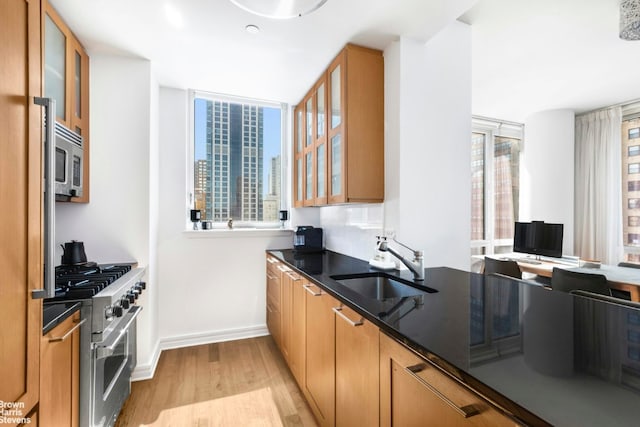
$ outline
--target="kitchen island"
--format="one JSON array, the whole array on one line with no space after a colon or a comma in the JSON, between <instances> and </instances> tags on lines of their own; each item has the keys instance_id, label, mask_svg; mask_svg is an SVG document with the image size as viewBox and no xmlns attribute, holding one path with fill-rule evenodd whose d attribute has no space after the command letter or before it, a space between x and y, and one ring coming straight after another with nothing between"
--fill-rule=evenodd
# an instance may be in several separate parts
<instances>
[{"instance_id":1,"label":"kitchen island","mask_svg":"<svg viewBox=\"0 0 640 427\"><path fill-rule=\"evenodd\" d=\"M303 254L288 250L273 250L269 253L377 326L381 331L402 343L480 395L520 423L531 425L588 426L637 425L636 406L640 399L640 305L628 302L608 301L548 290L540 286L492 276L485 276L444 267L426 268L424 283L414 282L414 287L426 291L418 297L401 296L377 299L366 297L333 277L373 271L367 262L333 252ZM387 273L412 283L411 273L394 271Z\"/></svg>"}]
</instances>

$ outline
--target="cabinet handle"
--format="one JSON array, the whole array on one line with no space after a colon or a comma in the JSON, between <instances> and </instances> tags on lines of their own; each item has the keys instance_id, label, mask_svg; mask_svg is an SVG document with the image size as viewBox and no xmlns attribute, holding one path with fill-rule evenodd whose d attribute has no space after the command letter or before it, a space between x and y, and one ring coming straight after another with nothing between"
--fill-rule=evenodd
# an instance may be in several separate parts
<instances>
[{"instance_id":1,"label":"cabinet handle","mask_svg":"<svg viewBox=\"0 0 640 427\"><path fill-rule=\"evenodd\" d=\"M311 287L314 286L309 284L307 285L303 285L303 288L312 295L315 296L320 296L322 295L322 291L321 290L317 293L312 290Z\"/></svg>"},{"instance_id":2,"label":"cabinet handle","mask_svg":"<svg viewBox=\"0 0 640 427\"><path fill-rule=\"evenodd\" d=\"M85 323L87 319L85 319L87 318L83 319L79 322L65 334L61 337L57 337L51 338L47 341L52 342L60 342L65 340L76 330L83 324Z\"/></svg>"},{"instance_id":3,"label":"cabinet handle","mask_svg":"<svg viewBox=\"0 0 640 427\"><path fill-rule=\"evenodd\" d=\"M425 369L427 365L424 363L420 363L415 365L409 366L403 369L412 376L432 392L439 398L461 415L465 418L469 418L480 413L477 408L472 405L468 405L461 407L457 405L438 390L432 385L418 375L417 374Z\"/></svg>"},{"instance_id":4,"label":"cabinet handle","mask_svg":"<svg viewBox=\"0 0 640 427\"><path fill-rule=\"evenodd\" d=\"M286 272L287 276L294 281L302 280L301 279L301 277L295 273L291 272Z\"/></svg>"},{"instance_id":5,"label":"cabinet handle","mask_svg":"<svg viewBox=\"0 0 640 427\"><path fill-rule=\"evenodd\" d=\"M340 317L349 323L350 325L355 327L360 326L364 324L364 318L361 317L359 321L354 321L348 318L342 311L343 307L335 307L331 309Z\"/></svg>"},{"instance_id":6,"label":"cabinet handle","mask_svg":"<svg viewBox=\"0 0 640 427\"><path fill-rule=\"evenodd\" d=\"M32 291L32 298L38 299L55 297L55 238L54 234L55 220L55 169L56 165L55 136L55 124L56 104L55 99L49 98L34 97L34 104L43 106L45 110L45 134L43 150L44 155L43 160L44 172L43 193L43 266L44 272L43 276L44 288Z\"/></svg>"}]
</instances>

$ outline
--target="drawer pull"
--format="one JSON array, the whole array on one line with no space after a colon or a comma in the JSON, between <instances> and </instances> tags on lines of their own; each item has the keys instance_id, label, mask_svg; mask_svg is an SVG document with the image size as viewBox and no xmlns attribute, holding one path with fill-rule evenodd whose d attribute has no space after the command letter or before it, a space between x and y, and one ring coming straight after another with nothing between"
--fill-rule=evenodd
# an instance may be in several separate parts
<instances>
[{"instance_id":1,"label":"drawer pull","mask_svg":"<svg viewBox=\"0 0 640 427\"><path fill-rule=\"evenodd\" d=\"M315 296L320 296L322 295L322 291L317 292L319 293L314 292L311 288L314 285L307 284L309 285L303 285L303 288L312 295Z\"/></svg>"},{"instance_id":2,"label":"drawer pull","mask_svg":"<svg viewBox=\"0 0 640 427\"><path fill-rule=\"evenodd\" d=\"M432 385L418 375L416 374L422 371L428 366L424 363L420 363L412 366L405 367L405 371L412 376L432 392L439 398L461 415L465 418L469 418L480 413L477 408L472 405L468 405L461 407L457 405L438 390Z\"/></svg>"},{"instance_id":3,"label":"drawer pull","mask_svg":"<svg viewBox=\"0 0 640 427\"><path fill-rule=\"evenodd\" d=\"M355 327L363 325L365 319L361 317L359 321L354 321L347 317L342 311L342 307L335 307L331 309L340 317L349 323L350 325Z\"/></svg>"},{"instance_id":4,"label":"drawer pull","mask_svg":"<svg viewBox=\"0 0 640 427\"><path fill-rule=\"evenodd\" d=\"M79 322L65 334L61 337L54 337L49 339L48 341L51 342L60 342L65 340L76 330L83 324L85 323L87 319L83 319Z\"/></svg>"}]
</instances>

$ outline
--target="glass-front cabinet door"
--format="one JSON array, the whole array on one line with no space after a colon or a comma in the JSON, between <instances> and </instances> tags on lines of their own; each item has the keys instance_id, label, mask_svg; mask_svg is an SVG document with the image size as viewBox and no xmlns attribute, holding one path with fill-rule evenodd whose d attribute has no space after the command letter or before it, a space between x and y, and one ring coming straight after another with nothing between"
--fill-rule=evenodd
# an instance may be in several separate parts
<instances>
[{"instance_id":1,"label":"glass-front cabinet door","mask_svg":"<svg viewBox=\"0 0 640 427\"><path fill-rule=\"evenodd\" d=\"M327 195L327 136L327 94L326 96L327 88L326 79L321 79L315 88L315 106L316 132L314 144L315 156L315 205L326 205L328 200Z\"/></svg>"},{"instance_id":2,"label":"glass-front cabinet door","mask_svg":"<svg viewBox=\"0 0 640 427\"><path fill-rule=\"evenodd\" d=\"M45 13L44 38L44 97L56 99L56 117L58 121L68 125L66 103L67 86L66 85L66 55L67 37L60 27L56 23L49 10Z\"/></svg>"},{"instance_id":3,"label":"glass-front cabinet door","mask_svg":"<svg viewBox=\"0 0 640 427\"><path fill-rule=\"evenodd\" d=\"M303 206L313 206L315 203L315 154L314 143L316 136L315 94L313 90L309 92L304 101L305 133L304 137L305 139L303 151L304 151L304 195Z\"/></svg>"},{"instance_id":4,"label":"glass-front cabinet door","mask_svg":"<svg viewBox=\"0 0 640 427\"><path fill-rule=\"evenodd\" d=\"M89 58L84 52L78 41L73 38L69 40L70 48L68 52L67 63L71 65L68 74L71 77L68 79L70 90L70 128L85 138L88 133L88 106L86 103L88 93L89 63Z\"/></svg>"},{"instance_id":5,"label":"glass-front cabinet door","mask_svg":"<svg viewBox=\"0 0 640 427\"><path fill-rule=\"evenodd\" d=\"M293 203L294 207L302 207L304 199L303 191L304 183L304 174L303 157L304 155L303 144L305 132L304 109L304 104L302 103L294 109L294 150L293 157L294 161L293 192Z\"/></svg>"},{"instance_id":6,"label":"glass-front cabinet door","mask_svg":"<svg viewBox=\"0 0 640 427\"><path fill-rule=\"evenodd\" d=\"M346 201L345 184L345 146L346 144L344 132L345 113L344 110L345 101L344 90L344 61L345 55L341 54L334 61L328 69L328 81L329 87L328 92L329 123L327 135L328 135L328 178L327 182L328 186L328 203L340 203Z\"/></svg>"}]
</instances>

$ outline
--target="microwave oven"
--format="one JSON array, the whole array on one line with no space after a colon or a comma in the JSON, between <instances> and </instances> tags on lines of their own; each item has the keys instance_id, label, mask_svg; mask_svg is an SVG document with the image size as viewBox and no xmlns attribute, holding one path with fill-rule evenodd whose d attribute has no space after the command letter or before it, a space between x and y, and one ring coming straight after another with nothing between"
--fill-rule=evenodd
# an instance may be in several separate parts
<instances>
[{"instance_id":1,"label":"microwave oven","mask_svg":"<svg viewBox=\"0 0 640 427\"><path fill-rule=\"evenodd\" d=\"M83 137L67 128L56 121L55 126L55 188L56 200L67 200L71 197L81 197L83 194L83 165L84 161L83 157L84 153L83 148Z\"/></svg>"}]
</instances>

